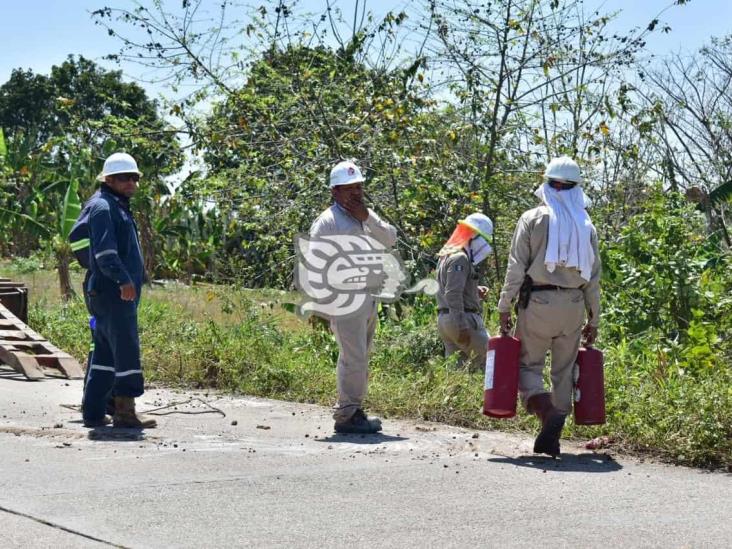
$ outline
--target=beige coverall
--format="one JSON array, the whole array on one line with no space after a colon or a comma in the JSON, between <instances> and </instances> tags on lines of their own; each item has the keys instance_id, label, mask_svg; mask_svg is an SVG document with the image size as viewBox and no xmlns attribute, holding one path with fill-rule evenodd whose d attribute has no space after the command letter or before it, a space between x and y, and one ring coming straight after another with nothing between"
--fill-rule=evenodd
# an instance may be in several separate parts
<instances>
[{"instance_id":1,"label":"beige coverall","mask_svg":"<svg viewBox=\"0 0 732 549\"><path fill-rule=\"evenodd\" d=\"M510 312L512 300L517 297L526 273L533 279L533 287L551 285L561 288L533 292L527 309L518 308L516 336L521 342L519 390L524 405L531 396L546 392L543 377L546 353L551 350L551 366L552 400L555 407L563 413L570 413L572 406L573 373L586 313L590 325L595 327L599 325L600 305L599 283L601 272L601 263L598 250L597 235L593 227L591 241L595 257L590 280L584 280L577 269L557 266L551 274L546 268L544 261L548 237L549 211L546 206L540 206L524 213L519 220L512 241L507 271L498 306L499 313Z\"/></svg>"},{"instance_id":2,"label":"beige coverall","mask_svg":"<svg viewBox=\"0 0 732 549\"><path fill-rule=\"evenodd\" d=\"M343 319L331 319L330 325L339 347L339 355L337 363L337 387L338 397L333 416L337 422L347 421L362 404L367 392L368 376L368 355L372 343L377 321L376 308L376 301L371 297L371 303L365 313ZM338 204L334 204L320 215L311 226L310 237L337 235L367 235L377 240L388 248L394 247L397 239L396 228L382 220L369 208L369 218L363 222L357 220Z\"/></svg>"},{"instance_id":3,"label":"beige coverall","mask_svg":"<svg viewBox=\"0 0 732 549\"><path fill-rule=\"evenodd\" d=\"M482 307L479 296L477 275L472 263L464 251L460 251L448 256L441 257L438 264L437 278L439 286L437 295L438 309L438 331L445 345L445 355L449 356L456 352L460 351L460 364L470 357L472 370L480 370L484 368L487 350L488 336L482 318ZM459 332L466 328L471 336L468 343L458 343Z\"/></svg>"}]
</instances>

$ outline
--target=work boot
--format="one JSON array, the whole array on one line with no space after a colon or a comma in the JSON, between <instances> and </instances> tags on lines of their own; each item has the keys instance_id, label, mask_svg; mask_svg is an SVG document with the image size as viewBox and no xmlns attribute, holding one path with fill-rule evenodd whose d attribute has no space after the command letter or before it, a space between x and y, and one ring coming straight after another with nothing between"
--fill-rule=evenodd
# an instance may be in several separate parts
<instances>
[{"instance_id":1,"label":"work boot","mask_svg":"<svg viewBox=\"0 0 732 549\"><path fill-rule=\"evenodd\" d=\"M359 408L350 418L344 421L335 421L334 432L343 434L347 433L354 434L374 434L382 430L381 419L374 417L368 417L363 410Z\"/></svg>"},{"instance_id":2,"label":"work boot","mask_svg":"<svg viewBox=\"0 0 732 549\"><path fill-rule=\"evenodd\" d=\"M560 439L566 416L558 411L552 404L550 393L542 393L529 398L527 402L527 409L530 413L534 413L540 419L542 426L540 431L535 441L533 449L534 453L541 453L556 457L560 455Z\"/></svg>"},{"instance_id":3,"label":"work boot","mask_svg":"<svg viewBox=\"0 0 732 549\"><path fill-rule=\"evenodd\" d=\"M90 420L84 419L83 422L84 427L91 428L103 427L112 424L112 419L109 415L105 415L101 418L96 420Z\"/></svg>"},{"instance_id":4,"label":"work boot","mask_svg":"<svg viewBox=\"0 0 732 549\"><path fill-rule=\"evenodd\" d=\"M140 429L153 428L157 426L156 420L142 415L137 415L135 411L135 403L134 398L130 397L114 396L115 406L115 413L113 417L113 427L118 428L136 428Z\"/></svg>"}]
</instances>

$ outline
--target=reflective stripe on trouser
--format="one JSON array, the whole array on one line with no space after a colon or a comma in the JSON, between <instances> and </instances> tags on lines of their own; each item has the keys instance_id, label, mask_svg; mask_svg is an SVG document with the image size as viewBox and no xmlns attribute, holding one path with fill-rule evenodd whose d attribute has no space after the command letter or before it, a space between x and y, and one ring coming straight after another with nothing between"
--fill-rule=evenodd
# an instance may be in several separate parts
<instances>
[{"instance_id":1,"label":"reflective stripe on trouser","mask_svg":"<svg viewBox=\"0 0 732 549\"><path fill-rule=\"evenodd\" d=\"M468 330L471 338L467 344L458 344L459 329L453 317L448 313L438 314L437 326L439 334L445 346L445 356L448 357L456 352L460 353L458 364L462 365L469 358L471 362L471 369L478 370L484 369L489 336L486 331L481 314L475 313L465 313L468 323Z\"/></svg>"},{"instance_id":2,"label":"reflective stripe on trouser","mask_svg":"<svg viewBox=\"0 0 732 549\"><path fill-rule=\"evenodd\" d=\"M376 306L375 302L368 313L344 319L335 319L331 321L331 328L339 347L339 355L336 370L338 399L334 409L333 417L337 421L344 421L350 418L357 409L361 407L367 392L368 378L368 355L372 343L377 321Z\"/></svg>"},{"instance_id":3,"label":"reflective stripe on trouser","mask_svg":"<svg viewBox=\"0 0 732 549\"><path fill-rule=\"evenodd\" d=\"M533 293L526 309L519 308L515 335L521 342L519 390L524 406L529 397L546 392L543 373L547 351L551 351L551 369L552 399L554 406L562 412L569 413L572 407L573 371L579 347L585 312L584 294L580 289L574 290L547 290Z\"/></svg>"},{"instance_id":4,"label":"reflective stripe on trouser","mask_svg":"<svg viewBox=\"0 0 732 549\"><path fill-rule=\"evenodd\" d=\"M83 402L83 415L85 420L96 420L103 417L107 401L112 391L118 396L138 397L143 393L144 384L140 359L140 351L136 312L132 314L120 314L118 309L112 314L101 314L96 310L96 327L94 331L94 348L89 367Z\"/></svg>"}]
</instances>

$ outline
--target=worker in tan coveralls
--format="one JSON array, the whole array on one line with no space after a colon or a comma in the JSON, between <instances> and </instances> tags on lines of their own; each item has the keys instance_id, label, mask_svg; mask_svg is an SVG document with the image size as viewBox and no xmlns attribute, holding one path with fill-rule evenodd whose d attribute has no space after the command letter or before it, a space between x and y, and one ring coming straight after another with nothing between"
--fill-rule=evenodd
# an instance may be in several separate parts
<instances>
[{"instance_id":1,"label":"worker in tan coveralls","mask_svg":"<svg viewBox=\"0 0 732 549\"><path fill-rule=\"evenodd\" d=\"M582 180L578 164L568 157L554 158L546 167L544 184L534 193L544 203L524 213L519 220L512 241L507 270L498 306L502 334L508 334L512 326L511 303L520 294L515 335L521 342L519 393L528 411L539 416L542 426L534 445L534 452L557 456L560 452L559 442L566 415L571 411L575 363L582 336L588 346L596 340L600 313L600 294L599 285L601 268L596 231L586 211L588 200L581 187ZM547 351L551 351L551 394L544 388L543 373Z\"/></svg>"},{"instance_id":2,"label":"worker in tan coveralls","mask_svg":"<svg viewBox=\"0 0 732 549\"><path fill-rule=\"evenodd\" d=\"M445 357L459 352L459 365L469 359L471 371L481 371L484 367L489 337L483 322L481 301L486 297L487 287L478 285L477 265L489 255L491 250L488 240L493 231L493 225L490 219L482 213L474 213L459 222L450 238L438 254L439 259L437 275L438 287L437 299L438 305L438 331L445 346Z\"/></svg>"},{"instance_id":3,"label":"worker in tan coveralls","mask_svg":"<svg viewBox=\"0 0 732 549\"><path fill-rule=\"evenodd\" d=\"M382 430L380 419L367 416L361 406L367 392L368 374L368 356L377 323L377 302L372 296L368 296L368 304L357 315L344 318L331 318L331 327L339 347L339 355L337 363L337 385L338 399L334 409L335 431L339 433L375 433ZM387 248L393 247L397 239L396 228L382 220L364 204L363 185L364 179L359 168L352 162L344 161L337 164L330 172L330 187L334 203L319 216L312 225L310 231L310 237L341 235L367 235L377 240Z\"/></svg>"}]
</instances>

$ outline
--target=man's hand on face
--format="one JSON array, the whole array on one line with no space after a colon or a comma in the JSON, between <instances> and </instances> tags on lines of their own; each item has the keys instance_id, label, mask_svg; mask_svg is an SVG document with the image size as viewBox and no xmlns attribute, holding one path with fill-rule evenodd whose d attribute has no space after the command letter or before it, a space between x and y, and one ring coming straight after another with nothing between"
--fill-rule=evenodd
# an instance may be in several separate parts
<instances>
[{"instance_id":1,"label":"man's hand on face","mask_svg":"<svg viewBox=\"0 0 732 549\"><path fill-rule=\"evenodd\" d=\"M509 335L513 325L511 316L511 312L503 312L499 314L500 324L500 333L504 336Z\"/></svg>"},{"instance_id":2,"label":"man's hand on face","mask_svg":"<svg viewBox=\"0 0 732 549\"><path fill-rule=\"evenodd\" d=\"M356 219L362 222L367 220L369 216L369 212L364 203L362 198L351 197L353 198L348 199L345 205L346 210Z\"/></svg>"},{"instance_id":3,"label":"man's hand on face","mask_svg":"<svg viewBox=\"0 0 732 549\"><path fill-rule=\"evenodd\" d=\"M337 186L331 189L334 200L353 217L360 222L366 221L369 217L369 213L364 202L363 193L363 188L361 183L354 183L347 185Z\"/></svg>"},{"instance_id":4,"label":"man's hand on face","mask_svg":"<svg viewBox=\"0 0 732 549\"><path fill-rule=\"evenodd\" d=\"M478 291L479 297L481 300L485 300L489 289L485 286L478 286Z\"/></svg>"},{"instance_id":5,"label":"man's hand on face","mask_svg":"<svg viewBox=\"0 0 732 549\"><path fill-rule=\"evenodd\" d=\"M121 299L125 301L134 301L137 296L136 289L133 283L129 283L120 286L120 291Z\"/></svg>"}]
</instances>

